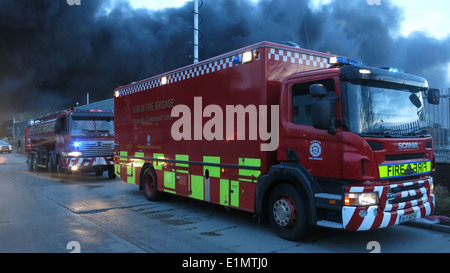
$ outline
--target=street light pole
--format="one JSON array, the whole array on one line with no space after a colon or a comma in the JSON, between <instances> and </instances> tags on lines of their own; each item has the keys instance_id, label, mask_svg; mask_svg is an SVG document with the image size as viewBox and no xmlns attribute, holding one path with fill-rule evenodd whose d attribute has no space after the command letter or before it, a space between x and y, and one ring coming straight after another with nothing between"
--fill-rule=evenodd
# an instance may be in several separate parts
<instances>
[{"instance_id":1,"label":"street light pole","mask_svg":"<svg viewBox=\"0 0 450 273\"><path fill-rule=\"evenodd\" d=\"M12 118L13 123L12 125L13 139L15 142L15 118L13 114L11 112L10 115Z\"/></svg>"},{"instance_id":2,"label":"street light pole","mask_svg":"<svg viewBox=\"0 0 450 273\"><path fill-rule=\"evenodd\" d=\"M194 48L194 63L197 63L199 59L198 53L199 41L199 33L198 35L199 27L199 15L198 11L199 5L198 0L194 0L194 44L193 42Z\"/></svg>"}]
</instances>

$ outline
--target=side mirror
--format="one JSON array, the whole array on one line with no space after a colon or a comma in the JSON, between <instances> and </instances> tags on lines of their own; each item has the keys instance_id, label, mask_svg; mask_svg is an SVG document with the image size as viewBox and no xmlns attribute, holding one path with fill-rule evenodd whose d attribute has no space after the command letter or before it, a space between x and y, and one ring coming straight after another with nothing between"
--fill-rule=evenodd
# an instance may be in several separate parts
<instances>
[{"instance_id":1,"label":"side mirror","mask_svg":"<svg viewBox=\"0 0 450 273\"><path fill-rule=\"evenodd\" d=\"M65 118L57 118L55 124L55 134L59 134L64 135L65 131Z\"/></svg>"},{"instance_id":2,"label":"side mirror","mask_svg":"<svg viewBox=\"0 0 450 273\"><path fill-rule=\"evenodd\" d=\"M313 101L311 110L313 127L317 129L329 130L331 126L332 116L332 107L331 102L326 96L328 93L326 87L321 84L315 84L310 86L309 91L310 89L310 95L316 99Z\"/></svg>"},{"instance_id":3,"label":"side mirror","mask_svg":"<svg viewBox=\"0 0 450 273\"><path fill-rule=\"evenodd\" d=\"M430 104L437 105L439 104L440 91L439 89L431 88L426 92L426 94L428 103Z\"/></svg>"},{"instance_id":4,"label":"side mirror","mask_svg":"<svg viewBox=\"0 0 450 273\"><path fill-rule=\"evenodd\" d=\"M314 98L318 98L326 96L328 94L328 90L326 88L323 84L314 84L309 87L310 95Z\"/></svg>"},{"instance_id":5,"label":"side mirror","mask_svg":"<svg viewBox=\"0 0 450 273\"><path fill-rule=\"evenodd\" d=\"M419 98L416 94L412 93L409 97L409 98L413 105L417 107L418 108L422 107L422 103L420 99Z\"/></svg>"}]
</instances>

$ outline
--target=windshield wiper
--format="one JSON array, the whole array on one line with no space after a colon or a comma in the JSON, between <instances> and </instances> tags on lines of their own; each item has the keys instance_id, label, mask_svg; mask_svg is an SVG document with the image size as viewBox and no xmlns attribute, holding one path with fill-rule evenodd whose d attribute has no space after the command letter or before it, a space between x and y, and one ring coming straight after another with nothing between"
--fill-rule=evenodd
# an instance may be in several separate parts
<instances>
[{"instance_id":1,"label":"windshield wiper","mask_svg":"<svg viewBox=\"0 0 450 273\"><path fill-rule=\"evenodd\" d=\"M381 135L386 137L390 137L394 135L391 133L397 132L404 131L404 129L385 129L378 131L374 131L364 132L363 134Z\"/></svg>"},{"instance_id":2,"label":"windshield wiper","mask_svg":"<svg viewBox=\"0 0 450 273\"><path fill-rule=\"evenodd\" d=\"M391 136L396 135L395 133L394 135L393 133L397 132L401 132L405 130L403 129L387 129L383 131L382 131L381 135L385 135L383 136L387 137ZM397 135L399 135L401 134L398 134Z\"/></svg>"},{"instance_id":3,"label":"windshield wiper","mask_svg":"<svg viewBox=\"0 0 450 273\"><path fill-rule=\"evenodd\" d=\"M416 130L412 132L405 134L406 135L416 136L418 134L422 135L424 134L428 134L428 131L426 127L422 127L420 128L419 128Z\"/></svg>"}]
</instances>

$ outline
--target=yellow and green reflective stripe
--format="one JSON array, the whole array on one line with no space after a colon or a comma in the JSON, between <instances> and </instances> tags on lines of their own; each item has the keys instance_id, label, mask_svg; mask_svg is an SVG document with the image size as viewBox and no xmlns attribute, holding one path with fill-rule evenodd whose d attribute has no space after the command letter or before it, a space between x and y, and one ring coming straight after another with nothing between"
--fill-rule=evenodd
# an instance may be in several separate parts
<instances>
[{"instance_id":1,"label":"yellow and green reflective stripe","mask_svg":"<svg viewBox=\"0 0 450 273\"><path fill-rule=\"evenodd\" d=\"M201 200L204 200L204 176L192 175L190 176L191 182L191 193L189 196L189 197Z\"/></svg>"},{"instance_id":2,"label":"yellow and green reflective stripe","mask_svg":"<svg viewBox=\"0 0 450 273\"><path fill-rule=\"evenodd\" d=\"M171 189L175 189L175 172L165 171L164 172L164 187L167 188Z\"/></svg>"},{"instance_id":3,"label":"yellow and green reflective stripe","mask_svg":"<svg viewBox=\"0 0 450 273\"><path fill-rule=\"evenodd\" d=\"M120 167L125 164L122 162L128 159L127 158L119 157L119 164L115 164L115 167L114 165L116 175L120 177ZM125 156L125 157L129 154L125 151L120 151L119 154L119 156Z\"/></svg>"},{"instance_id":4,"label":"yellow and green reflective stripe","mask_svg":"<svg viewBox=\"0 0 450 273\"><path fill-rule=\"evenodd\" d=\"M153 163L153 166L155 170L162 170L164 161L160 161L156 160L159 158L160 159L164 159L164 154L158 153L154 153L153 156L155 159Z\"/></svg>"},{"instance_id":5,"label":"yellow and green reflective stripe","mask_svg":"<svg viewBox=\"0 0 450 273\"><path fill-rule=\"evenodd\" d=\"M261 165L261 159L257 158L239 158L239 166L259 167L260 169ZM239 175L242 176L253 176L257 178L260 176L260 170L251 170L247 169L239 168Z\"/></svg>"},{"instance_id":6,"label":"yellow and green reflective stripe","mask_svg":"<svg viewBox=\"0 0 450 273\"><path fill-rule=\"evenodd\" d=\"M175 154L175 159L178 161L189 161L189 155L181 155L177 154L176 156ZM181 167L189 167L189 164L185 163L178 163L177 161L176 166Z\"/></svg>"},{"instance_id":7,"label":"yellow and green reflective stripe","mask_svg":"<svg viewBox=\"0 0 450 273\"><path fill-rule=\"evenodd\" d=\"M176 161L185 161L189 161L189 156L187 155L180 155L176 154L175 157ZM185 163L178 163L178 162L174 165L176 165L176 167L189 167L189 164ZM176 172L184 173L188 174L190 172L187 170L180 170L180 169Z\"/></svg>"},{"instance_id":8,"label":"yellow and green reflective stripe","mask_svg":"<svg viewBox=\"0 0 450 273\"><path fill-rule=\"evenodd\" d=\"M230 205L235 207L239 207L239 181L231 180L230 199Z\"/></svg>"},{"instance_id":9,"label":"yellow and green reflective stripe","mask_svg":"<svg viewBox=\"0 0 450 273\"><path fill-rule=\"evenodd\" d=\"M229 180L225 179L220 179L220 204L228 206L229 204Z\"/></svg>"},{"instance_id":10,"label":"yellow and green reflective stripe","mask_svg":"<svg viewBox=\"0 0 450 273\"><path fill-rule=\"evenodd\" d=\"M207 169L209 172L209 176L212 177L220 178L220 167L218 166L211 166L205 165L203 168L203 173L205 173ZM220 164L220 157L214 156L203 156L203 162L205 163L209 163Z\"/></svg>"},{"instance_id":11,"label":"yellow and green reflective stripe","mask_svg":"<svg viewBox=\"0 0 450 273\"><path fill-rule=\"evenodd\" d=\"M133 159L131 160L132 162L128 164L127 165L127 183L134 184L136 184L136 181L137 167L141 168L145 162L143 159ZM135 155L136 158L144 158L144 153L142 152L136 152Z\"/></svg>"}]
</instances>

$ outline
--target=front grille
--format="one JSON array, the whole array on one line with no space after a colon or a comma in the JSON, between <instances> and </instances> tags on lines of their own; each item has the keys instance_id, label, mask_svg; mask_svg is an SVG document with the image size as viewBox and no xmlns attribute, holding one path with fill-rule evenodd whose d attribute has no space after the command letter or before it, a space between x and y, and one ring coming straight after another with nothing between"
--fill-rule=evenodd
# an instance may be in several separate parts
<instances>
[{"instance_id":1,"label":"front grille","mask_svg":"<svg viewBox=\"0 0 450 273\"><path fill-rule=\"evenodd\" d=\"M427 190L424 184L426 181L421 180L414 182L410 182L395 184L390 185L386 195L382 197L386 197L385 209L386 211L395 210L402 208L406 208L422 204L422 203L427 201Z\"/></svg>"},{"instance_id":2,"label":"front grille","mask_svg":"<svg viewBox=\"0 0 450 273\"><path fill-rule=\"evenodd\" d=\"M114 146L114 141L81 141L79 149L83 154L84 157L98 157L113 156Z\"/></svg>"},{"instance_id":3,"label":"front grille","mask_svg":"<svg viewBox=\"0 0 450 273\"><path fill-rule=\"evenodd\" d=\"M408 176L393 178L388 179L389 182L392 183L402 182L403 181L407 178L409 180L415 180L420 178L420 175L414 175L412 176Z\"/></svg>"},{"instance_id":4,"label":"front grille","mask_svg":"<svg viewBox=\"0 0 450 273\"><path fill-rule=\"evenodd\" d=\"M419 199L423 197L423 194L421 193L416 195L410 196L406 196L408 197L394 199L389 201L390 204L396 204L405 202L414 200Z\"/></svg>"},{"instance_id":5,"label":"front grille","mask_svg":"<svg viewBox=\"0 0 450 273\"><path fill-rule=\"evenodd\" d=\"M387 162L388 161L397 161L404 160L419 159L423 159L424 157L424 153L412 153L408 154L400 154L386 155L385 157Z\"/></svg>"}]
</instances>

